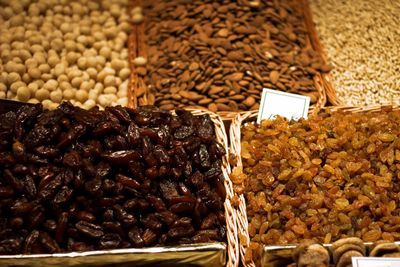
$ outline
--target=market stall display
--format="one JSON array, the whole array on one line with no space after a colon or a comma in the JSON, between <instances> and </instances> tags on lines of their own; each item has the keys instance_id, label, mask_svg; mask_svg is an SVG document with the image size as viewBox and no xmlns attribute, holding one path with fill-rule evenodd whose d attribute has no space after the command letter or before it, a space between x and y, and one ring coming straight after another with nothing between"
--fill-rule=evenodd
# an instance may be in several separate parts
<instances>
[{"instance_id":1,"label":"market stall display","mask_svg":"<svg viewBox=\"0 0 400 267\"><path fill-rule=\"evenodd\" d=\"M396 204L400 187L396 180L398 175L397 164L399 157L399 138L400 130L398 123L400 114L397 107L363 109L359 108L338 108L327 109L317 116L313 115L308 119L289 123L286 119L266 120L259 125L253 123L256 113L252 112L236 116L231 128L231 151L235 157L231 178L234 184L234 191L240 195L240 204L238 217L241 247L241 251L245 264L253 265L253 260L260 261L263 245L277 245L296 244L307 238L322 243L330 243L342 237L358 237L367 242L372 242L382 239L390 241L399 240L398 223L398 208Z\"/></svg>"},{"instance_id":2,"label":"market stall display","mask_svg":"<svg viewBox=\"0 0 400 267\"><path fill-rule=\"evenodd\" d=\"M225 242L230 254L234 245L236 226L229 200L232 195L232 187L229 180L226 156L226 139L221 120L215 115L206 112L177 110L175 115L154 107L131 109L120 107L109 107L102 111L95 109L85 110L65 102L53 111L43 110L41 105L25 105L16 112L10 112L0 115L0 133L1 137L0 152L0 212L2 216L0 228L0 254L44 254L174 245ZM229 262L233 267L235 259L230 257Z\"/></svg>"},{"instance_id":3,"label":"market stall display","mask_svg":"<svg viewBox=\"0 0 400 267\"><path fill-rule=\"evenodd\" d=\"M32 103L42 103L45 108L55 109L62 100L70 100L74 105L88 109L97 105L102 108L115 105L127 106L130 71L128 60L127 40L131 29L129 16L127 14L128 0L120 0L84 1L41 0L37 1L0 1L0 51L1 57L0 68L1 72L0 81L0 98L12 99Z\"/></svg>"},{"instance_id":4,"label":"market stall display","mask_svg":"<svg viewBox=\"0 0 400 267\"><path fill-rule=\"evenodd\" d=\"M399 104L400 91L400 77L398 73L400 64L400 35L399 24L400 2L388 0L378 1L367 1L361 0L351 1L319 0L309 0L313 17L321 44L328 61L333 65L330 80L338 95L331 94L332 102L337 102L343 105L351 106L358 105L364 106L378 104Z\"/></svg>"},{"instance_id":5,"label":"market stall display","mask_svg":"<svg viewBox=\"0 0 400 267\"><path fill-rule=\"evenodd\" d=\"M228 1L217 2L213 1L135 1L136 5L142 7L143 21L136 28L136 44L137 56L146 58L146 65L132 68L137 81L133 89L141 104L154 104L166 109L187 106L201 106L218 112L254 110L258 109L261 91L264 87L311 96L311 104L325 105L325 95L321 83L321 74L329 71L330 67L322 61L321 57L312 47L302 11L304 1L240 1L236 2Z\"/></svg>"}]
</instances>

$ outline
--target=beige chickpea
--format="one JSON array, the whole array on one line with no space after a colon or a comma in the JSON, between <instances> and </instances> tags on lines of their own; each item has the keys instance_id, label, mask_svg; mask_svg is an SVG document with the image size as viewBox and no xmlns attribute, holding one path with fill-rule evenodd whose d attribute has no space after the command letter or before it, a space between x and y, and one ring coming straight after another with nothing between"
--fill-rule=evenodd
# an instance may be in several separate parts
<instances>
[{"instance_id":1,"label":"beige chickpea","mask_svg":"<svg viewBox=\"0 0 400 267\"><path fill-rule=\"evenodd\" d=\"M142 13L142 7L140 6L136 6L132 8L131 11L131 15L132 17L135 13L136 14Z\"/></svg>"},{"instance_id":2,"label":"beige chickpea","mask_svg":"<svg viewBox=\"0 0 400 267\"><path fill-rule=\"evenodd\" d=\"M16 97L16 93L15 93L10 90L8 92L7 90L6 97L8 99L15 99Z\"/></svg>"},{"instance_id":3,"label":"beige chickpea","mask_svg":"<svg viewBox=\"0 0 400 267\"><path fill-rule=\"evenodd\" d=\"M69 80L68 76L66 74L62 74L58 76L57 79L57 80L59 83L64 82L68 82Z\"/></svg>"},{"instance_id":4,"label":"beige chickpea","mask_svg":"<svg viewBox=\"0 0 400 267\"><path fill-rule=\"evenodd\" d=\"M48 90L49 91L53 91L57 89L58 85L58 84L57 80L51 79L47 81L46 82L43 87L44 88Z\"/></svg>"},{"instance_id":5,"label":"beige chickpea","mask_svg":"<svg viewBox=\"0 0 400 267\"><path fill-rule=\"evenodd\" d=\"M7 91L7 87L6 84L2 83L0 83L0 92L6 92Z\"/></svg>"},{"instance_id":6,"label":"beige chickpea","mask_svg":"<svg viewBox=\"0 0 400 267\"><path fill-rule=\"evenodd\" d=\"M97 100L100 105L104 107L111 106L112 102L115 100L117 100L115 95L109 94L101 94L103 95L99 95Z\"/></svg>"},{"instance_id":7,"label":"beige chickpea","mask_svg":"<svg viewBox=\"0 0 400 267\"><path fill-rule=\"evenodd\" d=\"M60 62L60 60L58 56L50 56L47 61L49 65L53 68Z\"/></svg>"},{"instance_id":8,"label":"beige chickpea","mask_svg":"<svg viewBox=\"0 0 400 267\"><path fill-rule=\"evenodd\" d=\"M38 69L43 73L50 73L51 68L50 67L48 64L43 64L39 65Z\"/></svg>"},{"instance_id":9,"label":"beige chickpea","mask_svg":"<svg viewBox=\"0 0 400 267\"><path fill-rule=\"evenodd\" d=\"M5 64L4 69L5 71L9 73L14 72L16 72L15 64L16 66L15 62L11 61L9 61Z\"/></svg>"},{"instance_id":10,"label":"beige chickpea","mask_svg":"<svg viewBox=\"0 0 400 267\"><path fill-rule=\"evenodd\" d=\"M97 70L102 69L106 64L106 58L100 55L98 56L96 56L97 66L96 65Z\"/></svg>"},{"instance_id":11,"label":"beige chickpea","mask_svg":"<svg viewBox=\"0 0 400 267\"><path fill-rule=\"evenodd\" d=\"M64 82L60 82L59 86L62 91L67 90L72 88L70 83L66 81L62 81Z\"/></svg>"},{"instance_id":12,"label":"beige chickpea","mask_svg":"<svg viewBox=\"0 0 400 267\"><path fill-rule=\"evenodd\" d=\"M40 103L40 101L34 98L32 98L28 100L27 103L36 104Z\"/></svg>"},{"instance_id":13,"label":"beige chickpea","mask_svg":"<svg viewBox=\"0 0 400 267\"><path fill-rule=\"evenodd\" d=\"M102 93L104 89L104 85L102 83L98 82L99 83L96 83L94 87L91 91L96 91L98 93Z\"/></svg>"},{"instance_id":14,"label":"beige chickpea","mask_svg":"<svg viewBox=\"0 0 400 267\"><path fill-rule=\"evenodd\" d=\"M134 64L139 67L141 66L145 66L147 63L147 59L143 57L139 56L140 57L136 57L133 61Z\"/></svg>"},{"instance_id":15,"label":"beige chickpea","mask_svg":"<svg viewBox=\"0 0 400 267\"><path fill-rule=\"evenodd\" d=\"M105 87L103 91L104 94L116 94L117 92L117 88L113 86L107 86L109 87Z\"/></svg>"},{"instance_id":16,"label":"beige chickpea","mask_svg":"<svg viewBox=\"0 0 400 267\"><path fill-rule=\"evenodd\" d=\"M77 43L76 48L78 49L76 50L82 53L84 52L86 48L85 45L81 44L82 43Z\"/></svg>"},{"instance_id":17,"label":"beige chickpea","mask_svg":"<svg viewBox=\"0 0 400 267\"><path fill-rule=\"evenodd\" d=\"M24 73L22 77L22 81L23 81L28 84L29 83L30 83L32 79L28 73Z\"/></svg>"},{"instance_id":18,"label":"beige chickpea","mask_svg":"<svg viewBox=\"0 0 400 267\"><path fill-rule=\"evenodd\" d=\"M116 81L114 76L113 75L109 75L105 77L104 80L104 84L106 87L109 86L114 86L116 85Z\"/></svg>"},{"instance_id":19,"label":"beige chickpea","mask_svg":"<svg viewBox=\"0 0 400 267\"><path fill-rule=\"evenodd\" d=\"M68 51L75 51L76 47L76 43L74 41L70 40L66 40L64 43L65 49Z\"/></svg>"},{"instance_id":20,"label":"beige chickpea","mask_svg":"<svg viewBox=\"0 0 400 267\"><path fill-rule=\"evenodd\" d=\"M9 88L11 92L12 91L15 95L17 92L18 88L23 87L27 86L26 85L26 83L21 81L17 81L13 83L12 83Z\"/></svg>"},{"instance_id":21,"label":"beige chickpea","mask_svg":"<svg viewBox=\"0 0 400 267\"><path fill-rule=\"evenodd\" d=\"M4 91L0 91L0 99L6 99L6 92Z\"/></svg>"},{"instance_id":22,"label":"beige chickpea","mask_svg":"<svg viewBox=\"0 0 400 267\"><path fill-rule=\"evenodd\" d=\"M69 23L62 23L60 26L60 30L65 34L71 32L72 32L73 28L73 26Z\"/></svg>"},{"instance_id":23,"label":"beige chickpea","mask_svg":"<svg viewBox=\"0 0 400 267\"><path fill-rule=\"evenodd\" d=\"M105 46L101 48L99 52L99 56L100 55L108 59L111 57L111 52L112 52L110 48L107 46Z\"/></svg>"},{"instance_id":24,"label":"beige chickpea","mask_svg":"<svg viewBox=\"0 0 400 267\"><path fill-rule=\"evenodd\" d=\"M127 97L127 92L123 91L118 91L117 96L119 97L117 98Z\"/></svg>"},{"instance_id":25,"label":"beige chickpea","mask_svg":"<svg viewBox=\"0 0 400 267\"><path fill-rule=\"evenodd\" d=\"M96 68L92 67L89 68L85 71L90 75L88 76L92 79L96 79L97 75L97 71Z\"/></svg>"},{"instance_id":26,"label":"beige chickpea","mask_svg":"<svg viewBox=\"0 0 400 267\"><path fill-rule=\"evenodd\" d=\"M24 23L24 16L20 15L16 15L14 16L9 20L9 24L11 27L22 26Z\"/></svg>"},{"instance_id":27,"label":"beige chickpea","mask_svg":"<svg viewBox=\"0 0 400 267\"><path fill-rule=\"evenodd\" d=\"M131 73L129 68L124 68L119 71L119 76L122 81L124 81L129 78L129 77Z\"/></svg>"},{"instance_id":28,"label":"beige chickpea","mask_svg":"<svg viewBox=\"0 0 400 267\"><path fill-rule=\"evenodd\" d=\"M54 69L54 73L56 76L57 77L61 75L62 74L64 74L65 70L65 65L63 63L59 63L55 65Z\"/></svg>"},{"instance_id":29,"label":"beige chickpea","mask_svg":"<svg viewBox=\"0 0 400 267\"><path fill-rule=\"evenodd\" d=\"M35 94L39 87L38 87L37 83L33 82L32 82L27 85L29 86L27 86L30 91L31 95L35 95Z\"/></svg>"},{"instance_id":30,"label":"beige chickpea","mask_svg":"<svg viewBox=\"0 0 400 267\"><path fill-rule=\"evenodd\" d=\"M76 77L71 80L71 84L73 88L79 88L81 84L83 81L82 77Z\"/></svg>"},{"instance_id":31,"label":"beige chickpea","mask_svg":"<svg viewBox=\"0 0 400 267\"><path fill-rule=\"evenodd\" d=\"M81 69L86 69L87 65L87 59L84 57L80 57L77 62L78 67Z\"/></svg>"},{"instance_id":32,"label":"beige chickpea","mask_svg":"<svg viewBox=\"0 0 400 267\"><path fill-rule=\"evenodd\" d=\"M38 66L38 63L35 58L30 58L25 61L25 65L29 71L30 68L34 68Z\"/></svg>"},{"instance_id":33,"label":"beige chickpea","mask_svg":"<svg viewBox=\"0 0 400 267\"><path fill-rule=\"evenodd\" d=\"M50 94L49 91L43 88L38 90L37 90L35 94L35 98L39 100L40 101L42 101L49 98Z\"/></svg>"},{"instance_id":34,"label":"beige chickpea","mask_svg":"<svg viewBox=\"0 0 400 267\"><path fill-rule=\"evenodd\" d=\"M50 107L52 103L52 101L48 99L44 99L40 101L42 102L41 103L44 109L50 109Z\"/></svg>"},{"instance_id":35,"label":"beige chickpea","mask_svg":"<svg viewBox=\"0 0 400 267\"><path fill-rule=\"evenodd\" d=\"M66 59L69 65L71 65L75 64L75 63L79 57L79 54L75 52L68 52L66 56Z\"/></svg>"},{"instance_id":36,"label":"beige chickpea","mask_svg":"<svg viewBox=\"0 0 400 267\"><path fill-rule=\"evenodd\" d=\"M84 103L88 98L88 92L84 90L77 90L75 97L75 99L82 103Z\"/></svg>"},{"instance_id":37,"label":"beige chickpea","mask_svg":"<svg viewBox=\"0 0 400 267\"><path fill-rule=\"evenodd\" d=\"M119 98L116 102L117 105L126 106L128 105L128 98L126 97L121 97L123 98Z\"/></svg>"},{"instance_id":38,"label":"beige chickpea","mask_svg":"<svg viewBox=\"0 0 400 267\"><path fill-rule=\"evenodd\" d=\"M89 74L85 71L83 71L82 74L81 78L82 76L82 81L89 81L90 79L90 78Z\"/></svg>"},{"instance_id":39,"label":"beige chickpea","mask_svg":"<svg viewBox=\"0 0 400 267\"><path fill-rule=\"evenodd\" d=\"M123 63L125 62L119 59L113 59L111 62L111 67L115 69L117 71L118 71L123 68L125 64Z\"/></svg>"},{"instance_id":40,"label":"beige chickpea","mask_svg":"<svg viewBox=\"0 0 400 267\"><path fill-rule=\"evenodd\" d=\"M50 98L52 102L53 101L55 103L61 103L63 95L62 91L58 89L54 91L53 90L50 94Z\"/></svg>"},{"instance_id":41,"label":"beige chickpea","mask_svg":"<svg viewBox=\"0 0 400 267\"><path fill-rule=\"evenodd\" d=\"M90 99L86 100L83 104L84 108L86 109L90 109L96 106L96 102L94 100Z\"/></svg>"},{"instance_id":42,"label":"beige chickpea","mask_svg":"<svg viewBox=\"0 0 400 267\"><path fill-rule=\"evenodd\" d=\"M44 81L43 81L39 79L39 80L34 81L38 86L39 88L43 87L44 83Z\"/></svg>"},{"instance_id":43,"label":"beige chickpea","mask_svg":"<svg viewBox=\"0 0 400 267\"><path fill-rule=\"evenodd\" d=\"M12 11L11 7L7 6L1 9L0 10L0 14L3 19L7 20L13 16L14 14L13 9Z\"/></svg>"},{"instance_id":44,"label":"beige chickpea","mask_svg":"<svg viewBox=\"0 0 400 267\"><path fill-rule=\"evenodd\" d=\"M42 73L39 68L30 68L29 70L28 68L28 73L32 79L39 79L41 77Z\"/></svg>"},{"instance_id":45,"label":"beige chickpea","mask_svg":"<svg viewBox=\"0 0 400 267\"><path fill-rule=\"evenodd\" d=\"M70 81L71 80L73 79L73 78L82 76L82 71L78 69L70 69L67 74L67 75Z\"/></svg>"},{"instance_id":46,"label":"beige chickpea","mask_svg":"<svg viewBox=\"0 0 400 267\"><path fill-rule=\"evenodd\" d=\"M8 84L11 84L17 81L21 81L21 77L19 73L15 72L12 72L7 75L7 80Z\"/></svg>"},{"instance_id":47,"label":"beige chickpea","mask_svg":"<svg viewBox=\"0 0 400 267\"><path fill-rule=\"evenodd\" d=\"M135 13L134 15L133 13L132 20L131 18L132 23L136 24L140 24L143 20L144 18L142 14L140 13Z\"/></svg>"},{"instance_id":48,"label":"beige chickpea","mask_svg":"<svg viewBox=\"0 0 400 267\"><path fill-rule=\"evenodd\" d=\"M43 46L42 46L38 44L35 44L30 47L30 51L33 53L39 52L43 52L44 50Z\"/></svg>"},{"instance_id":49,"label":"beige chickpea","mask_svg":"<svg viewBox=\"0 0 400 267\"><path fill-rule=\"evenodd\" d=\"M64 90L63 93L63 98L67 100L72 100L75 96L75 91L77 90L71 89L66 89L68 90Z\"/></svg>"},{"instance_id":50,"label":"beige chickpea","mask_svg":"<svg viewBox=\"0 0 400 267\"><path fill-rule=\"evenodd\" d=\"M88 99L90 99L96 101L98 97L99 93L97 91L93 90L92 90L88 92Z\"/></svg>"},{"instance_id":51,"label":"beige chickpea","mask_svg":"<svg viewBox=\"0 0 400 267\"><path fill-rule=\"evenodd\" d=\"M89 68L95 68L97 65L97 61L95 56L89 56L91 57L87 57L86 60L86 67Z\"/></svg>"},{"instance_id":52,"label":"beige chickpea","mask_svg":"<svg viewBox=\"0 0 400 267\"><path fill-rule=\"evenodd\" d=\"M18 88L17 92L17 96L18 100L25 102L29 100L31 95L29 88L25 86L22 86Z\"/></svg>"}]
</instances>

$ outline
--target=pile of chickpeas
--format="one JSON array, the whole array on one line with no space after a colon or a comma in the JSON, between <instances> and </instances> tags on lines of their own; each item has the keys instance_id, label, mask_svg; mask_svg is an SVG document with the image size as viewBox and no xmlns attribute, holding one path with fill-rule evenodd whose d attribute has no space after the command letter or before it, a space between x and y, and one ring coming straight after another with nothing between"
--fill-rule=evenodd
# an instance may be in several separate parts
<instances>
[{"instance_id":1,"label":"pile of chickpeas","mask_svg":"<svg viewBox=\"0 0 400 267\"><path fill-rule=\"evenodd\" d=\"M126 106L128 102L128 86L130 73L127 44L128 36L131 27L127 12L128 0L22 0L16 1L0 0L0 97L32 103L42 103L45 108L55 109L62 100L70 100L74 105L84 108L91 108L97 105L101 107L120 105Z\"/></svg>"}]
</instances>

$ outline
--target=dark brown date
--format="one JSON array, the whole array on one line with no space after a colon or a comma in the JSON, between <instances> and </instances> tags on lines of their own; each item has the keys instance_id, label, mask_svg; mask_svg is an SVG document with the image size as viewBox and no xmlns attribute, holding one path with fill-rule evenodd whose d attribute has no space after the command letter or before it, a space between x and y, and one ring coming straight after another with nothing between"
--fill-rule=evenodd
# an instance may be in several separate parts
<instances>
[{"instance_id":1,"label":"dark brown date","mask_svg":"<svg viewBox=\"0 0 400 267\"><path fill-rule=\"evenodd\" d=\"M121 107L110 107L103 111L96 108L84 110L65 102L53 111L44 111L39 104L0 116L0 254L19 254L52 253L151 246L183 244L197 242L220 242L226 240L223 202L226 194L221 168L222 158L226 151L215 139L213 123L208 115L194 116L189 111L177 110L175 115L151 106L141 107L134 110Z\"/></svg>"}]
</instances>

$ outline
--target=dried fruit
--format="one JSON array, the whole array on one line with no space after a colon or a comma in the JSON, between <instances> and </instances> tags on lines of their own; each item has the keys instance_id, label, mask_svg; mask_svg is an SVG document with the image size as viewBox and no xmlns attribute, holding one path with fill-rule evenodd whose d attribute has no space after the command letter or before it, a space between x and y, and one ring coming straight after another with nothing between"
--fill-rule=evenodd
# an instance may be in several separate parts
<instances>
[{"instance_id":1,"label":"dried fruit","mask_svg":"<svg viewBox=\"0 0 400 267\"><path fill-rule=\"evenodd\" d=\"M315 116L311 116L308 120L288 121L280 116L275 120L265 120L259 125L247 123L241 127L241 155L244 169L233 168L232 179L236 191L243 192L246 200L249 225L249 232L252 242L269 245L299 243L302 239L310 239L317 243L332 242L344 237L358 237L364 241L373 242L380 239L400 240L398 233L400 220L398 202L400 191L398 160L395 155L400 146L400 112L386 109L378 113L362 113L328 112ZM253 250L253 256L257 258L258 252Z\"/></svg>"},{"instance_id":2,"label":"dried fruit","mask_svg":"<svg viewBox=\"0 0 400 267\"><path fill-rule=\"evenodd\" d=\"M0 186L0 254L43 253L167 245L201 242L225 241L224 205L225 193L221 168L224 148L216 141L213 122L208 115L195 116L185 110L176 110L177 116L149 105L135 110L121 107L111 107L101 111L97 108L83 110L65 102L54 111L44 111L40 105L22 108L18 111L0 115ZM12 238L7 237L6 232L13 232Z\"/></svg>"}]
</instances>

